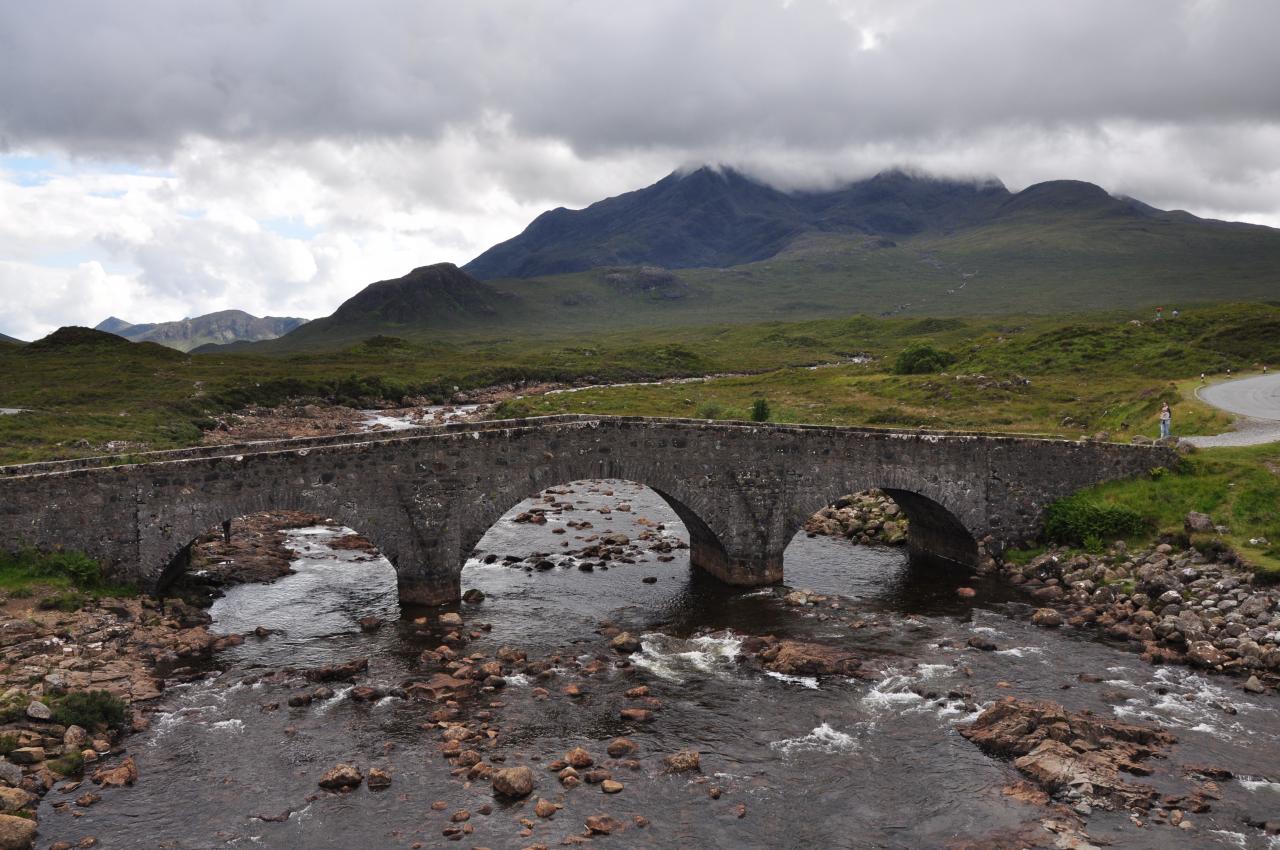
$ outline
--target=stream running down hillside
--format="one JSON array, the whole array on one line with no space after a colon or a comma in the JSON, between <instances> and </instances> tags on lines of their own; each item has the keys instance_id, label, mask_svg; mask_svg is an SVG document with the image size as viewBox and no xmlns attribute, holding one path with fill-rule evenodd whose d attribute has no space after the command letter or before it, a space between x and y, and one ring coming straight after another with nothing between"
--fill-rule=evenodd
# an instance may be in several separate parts
<instances>
[{"instance_id":1,"label":"stream running down hillside","mask_svg":"<svg viewBox=\"0 0 1280 850\"><path fill-rule=\"evenodd\" d=\"M489 532L463 574L463 588L483 591L484 601L457 608L474 638L456 651L491 656L508 646L546 663L543 672L505 671L501 686L450 706L401 698L399 686L423 675L420 655L441 645L438 612L399 612L394 572L386 560L343 545L344 532L320 526L291 531L296 573L273 584L235 586L213 608L215 630L246 635L244 643L223 651L205 677L167 688L150 728L127 741L142 776L132 789L108 789L91 808L66 805L84 791L49 792L40 811L41 847L94 835L100 848L273 848L556 847L567 839L601 847L878 848L1086 846L1081 831L1099 845L1132 848L1280 848L1257 823L1280 820L1280 718L1271 699L1242 693L1232 681L1177 667L1155 667L1084 632L1036 628L1025 619L1030 608L1014 588L972 579L948 566L908 561L905 551L800 535L786 552L787 583L832 597L819 605L797 605L775 589L733 589L690 570L683 529L656 494L630 483L609 481L558 486L548 499L573 508L545 512L545 522L528 521L543 499L523 503ZM1056 810L1009 793L1022 779L1009 761L987 756L957 731L1005 696L1047 700L1106 719L1163 727L1178 740L1131 779L1173 796L1208 787L1216 798L1185 827L1073 801ZM494 798L488 781L445 759L440 724L451 717L484 723L484 733L464 745L496 766L530 765L537 785L531 797L515 803ZM858 675L806 675L769 672L746 657L753 638L766 635L831 645L860 658ZM390 788L336 793L317 787L321 776L339 762L390 773ZM316 685L279 670L313 668L362 658L370 665L356 681ZM578 787L566 787L547 766L578 746L596 761ZM625 534L622 557L565 554ZM663 758L686 748L699 751L700 769L674 773ZM1224 767L1234 777L1207 783L1187 776L1190 765ZM625 656L609 646L620 631L637 637L640 651ZM588 774L603 767L623 788L609 794ZM605 748L619 736L633 741L636 751L611 758ZM546 819L534 812L538 799L563 807ZM622 719L623 709L650 710L650 719ZM997 645L993 652L969 647L975 635ZM287 704L303 692L308 704Z\"/></svg>"}]
</instances>

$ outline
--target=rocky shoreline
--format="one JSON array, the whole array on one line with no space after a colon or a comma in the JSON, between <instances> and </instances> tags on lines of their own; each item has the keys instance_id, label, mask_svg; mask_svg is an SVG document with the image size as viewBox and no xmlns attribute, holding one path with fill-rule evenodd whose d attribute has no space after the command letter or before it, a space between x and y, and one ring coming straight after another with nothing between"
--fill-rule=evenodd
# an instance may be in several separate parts
<instances>
[{"instance_id":1,"label":"rocky shoreline","mask_svg":"<svg viewBox=\"0 0 1280 850\"><path fill-rule=\"evenodd\" d=\"M1023 589L1036 606L1029 616L1034 624L1050 628L1067 627L1100 629L1109 639L1124 642L1153 664L1182 664L1244 678L1243 688L1254 693L1274 692L1280 685L1280 588L1259 584L1258 576L1225 550L1215 556L1161 542L1134 552L1118 541L1107 552L1095 554L1054 547L1023 563L992 556L981 541L978 574L997 578ZM809 534L841 537L863 544L899 545L905 542L908 523L891 499L878 490L846 496L814 515L804 527ZM1213 530L1209 518L1195 513L1187 518L1188 530Z\"/></svg>"},{"instance_id":2,"label":"rocky shoreline","mask_svg":"<svg viewBox=\"0 0 1280 850\"><path fill-rule=\"evenodd\" d=\"M143 706L161 695L167 678L181 678L184 666L209 658L231 640L207 632L208 614L176 601L162 605L149 598L100 600L71 613L41 610L20 599L7 599L0 625L0 678L5 721L0 726L0 740L6 748L0 767L0 848L30 848L36 837L36 810L43 795L56 786L67 792L88 784L86 792L75 799L76 813L96 803L100 796L91 788L130 785L138 778L137 766L130 757L123 757L125 736L149 725ZM84 726L60 723L60 706L75 694L87 694L100 703L119 705L122 717L113 725L101 722ZM91 847L96 840L87 835L78 846ZM92 765L101 761L108 766L95 770Z\"/></svg>"},{"instance_id":3,"label":"rocky shoreline","mask_svg":"<svg viewBox=\"0 0 1280 850\"><path fill-rule=\"evenodd\" d=\"M1177 549L1167 542L1133 552L1118 541L1106 554L1092 554L1054 548L1022 564L985 559L980 570L1016 585L1028 593L1037 606L1030 621L1048 628L1067 627L1100 629L1109 639L1125 642L1152 664L1182 664L1246 679L1240 687L1254 693L1273 693L1280 684L1280 591L1258 583L1256 574L1230 561L1216 559L1193 549Z\"/></svg>"}]
</instances>

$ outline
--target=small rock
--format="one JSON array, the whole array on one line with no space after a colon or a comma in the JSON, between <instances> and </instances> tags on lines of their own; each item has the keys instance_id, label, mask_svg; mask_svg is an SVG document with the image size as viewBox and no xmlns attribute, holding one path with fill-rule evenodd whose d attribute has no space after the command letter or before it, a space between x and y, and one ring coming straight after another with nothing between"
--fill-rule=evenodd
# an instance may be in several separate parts
<instances>
[{"instance_id":1,"label":"small rock","mask_svg":"<svg viewBox=\"0 0 1280 850\"><path fill-rule=\"evenodd\" d=\"M620 717L624 720L635 722L650 722L653 718L653 712L647 709L635 708L625 708L620 711Z\"/></svg>"},{"instance_id":2,"label":"small rock","mask_svg":"<svg viewBox=\"0 0 1280 850\"><path fill-rule=\"evenodd\" d=\"M48 721L52 719L52 711L50 707L44 703L39 701L32 701L28 706L26 710L27 717L33 720L42 721Z\"/></svg>"},{"instance_id":3,"label":"small rock","mask_svg":"<svg viewBox=\"0 0 1280 850\"><path fill-rule=\"evenodd\" d=\"M623 824L614 818L608 815L596 815L585 818L585 825L588 831L592 834L608 835L621 828Z\"/></svg>"},{"instance_id":4,"label":"small rock","mask_svg":"<svg viewBox=\"0 0 1280 850\"><path fill-rule=\"evenodd\" d=\"M1034 625L1046 627L1057 627L1062 625L1063 621L1062 615L1056 610L1052 608L1039 608L1032 615L1031 621Z\"/></svg>"},{"instance_id":5,"label":"small rock","mask_svg":"<svg viewBox=\"0 0 1280 850\"><path fill-rule=\"evenodd\" d=\"M456 613L451 612L442 614L439 618L439 625L447 627L463 627L463 622L462 617Z\"/></svg>"},{"instance_id":6,"label":"small rock","mask_svg":"<svg viewBox=\"0 0 1280 850\"><path fill-rule=\"evenodd\" d=\"M673 773L700 771L700 757L698 751L691 749L685 749L664 757L664 763L667 767L667 771Z\"/></svg>"},{"instance_id":7,"label":"small rock","mask_svg":"<svg viewBox=\"0 0 1280 850\"><path fill-rule=\"evenodd\" d=\"M580 747L575 747L566 753L564 760L572 767L578 769L589 767L594 763L593 757L584 749Z\"/></svg>"},{"instance_id":8,"label":"small rock","mask_svg":"<svg viewBox=\"0 0 1280 850\"><path fill-rule=\"evenodd\" d=\"M367 774L366 783L367 787L373 790L379 790L384 789L390 786L392 782L391 776L387 771L377 768L371 768Z\"/></svg>"},{"instance_id":9,"label":"small rock","mask_svg":"<svg viewBox=\"0 0 1280 850\"><path fill-rule=\"evenodd\" d=\"M613 638L610 644L611 648L615 651L624 654L630 654L639 650L641 645L639 639L635 637L628 632L622 632Z\"/></svg>"},{"instance_id":10,"label":"small rock","mask_svg":"<svg viewBox=\"0 0 1280 850\"><path fill-rule=\"evenodd\" d=\"M486 598L484 592L477 588L470 588L462 596L462 602L469 604L478 604Z\"/></svg>"},{"instance_id":11,"label":"small rock","mask_svg":"<svg viewBox=\"0 0 1280 850\"><path fill-rule=\"evenodd\" d=\"M602 792L608 794L615 794L621 792L625 786L620 782L610 779L600 782Z\"/></svg>"},{"instance_id":12,"label":"small rock","mask_svg":"<svg viewBox=\"0 0 1280 850\"><path fill-rule=\"evenodd\" d=\"M534 811L537 817L544 819L548 819L554 816L559 809L555 804L545 799L541 798L535 803Z\"/></svg>"},{"instance_id":13,"label":"small rock","mask_svg":"<svg viewBox=\"0 0 1280 850\"><path fill-rule=\"evenodd\" d=\"M325 773L319 782L320 787L332 790L337 790L356 787L360 785L364 777L360 770L354 766L344 763L340 763Z\"/></svg>"},{"instance_id":14,"label":"small rock","mask_svg":"<svg viewBox=\"0 0 1280 850\"><path fill-rule=\"evenodd\" d=\"M638 745L631 740L625 737L619 737L609 744L606 751L609 756L614 758L618 758L635 753L638 749Z\"/></svg>"}]
</instances>

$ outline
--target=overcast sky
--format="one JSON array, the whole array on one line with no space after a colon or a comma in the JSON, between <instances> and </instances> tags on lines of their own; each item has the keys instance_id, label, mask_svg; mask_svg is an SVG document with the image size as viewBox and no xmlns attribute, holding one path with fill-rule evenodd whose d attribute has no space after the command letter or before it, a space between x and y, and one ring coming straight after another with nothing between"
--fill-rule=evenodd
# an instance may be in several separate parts
<instances>
[{"instance_id":1,"label":"overcast sky","mask_svg":"<svg viewBox=\"0 0 1280 850\"><path fill-rule=\"evenodd\" d=\"M858 2L839 0L465 0L199 0L0 1L0 331L31 340L63 324L94 324L112 314L133 322L168 320L236 306L257 314L321 316L368 283L437 261L465 262L555 205L575 207L655 181L679 166L705 162L736 164L783 187L835 183L901 164L945 175L998 176L1013 190L1054 177L1085 179L1164 208L1280 226L1280 3L1269 0L1011 0L1007 2Z\"/></svg>"}]
</instances>

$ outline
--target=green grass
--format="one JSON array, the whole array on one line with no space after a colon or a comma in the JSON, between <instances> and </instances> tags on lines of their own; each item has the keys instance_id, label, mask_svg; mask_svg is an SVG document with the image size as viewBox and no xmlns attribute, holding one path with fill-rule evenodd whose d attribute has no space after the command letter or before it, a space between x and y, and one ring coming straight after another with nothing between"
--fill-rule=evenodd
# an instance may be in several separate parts
<instances>
[{"instance_id":1,"label":"green grass","mask_svg":"<svg viewBox=\"0 0 1280 850\"><path fill-rule=\"evenodd\" d=\"M73 611L81 607L92 597L121 597L138 595L134 586L113 583L104 579L99 564L80 552L41 552L34 550L25 550L17 553L8 554L0 553L0 589L15 598L28 598L46 592L40 601L41 608Z\"/></svg>"},{"instance_id":2,"label":"green grass","mask_svg":"<svg viewBox=\"0 0 1280 850\"><path fill-rule=\"evenodd\" d=\"M1142 518L1155 533L1185 538L1184 519L1190 510L1208 514L1216 524L1228 526L1231 531L1220 538L1251 564L1262 571L1280 577L1280 444L1242 448L1219 448L1199 451L1187 456L1178 467L1146 478L1108 483L1084 492L1079 498L1132 511ZM1270 541L1266 546L1251 545L1249 541L1260 538ZM1193 540L1189 542L1206 545L1208 540ZM1136 541L1148 540L1150 535L1141 535Z\"/></svg>"},{"instance_id":3,"label":"green grass","mask_svg":"<svg viewBox=\"0 0 1280 850\"><path fill-rule=\"evenodd\" d=\"M1185 385L1202 371L1243 370L1258 362L1280 362L1280 308L1262 303L1188 309L1177 321L1132 324L1134 312L1060 316L873 318L857 315L808 321L710 325L575 335L546 331L509 336L459 331L423 343L385 337L369 338L342 351L270 357L251 353L193 355L89 332L62 331L56 339L0 350L0 405L31 408L33 412L0 417L0 463L181 447L196 444L218 416L251 404L273 405L298 397L356 406L400 403L411 398L446 399L453 391L520 381L629 382L730 372L752 373L699 383L605 388L525 399L500 406L498 416L569 412L749 418L755 398L768 398L770 421L991 430L1076 437L1107 430L1115 439L1157 434L1156 415L1162 400L1174 404L1177 434L1215 433L1228 427L1228 417L1184 396ZM938 374L892 375L891 365L906 348L926 346L955 359ZM810 370L812 364L847 361L855 355L870 355L871 361Z\"/></svg>"}]
</instances>

